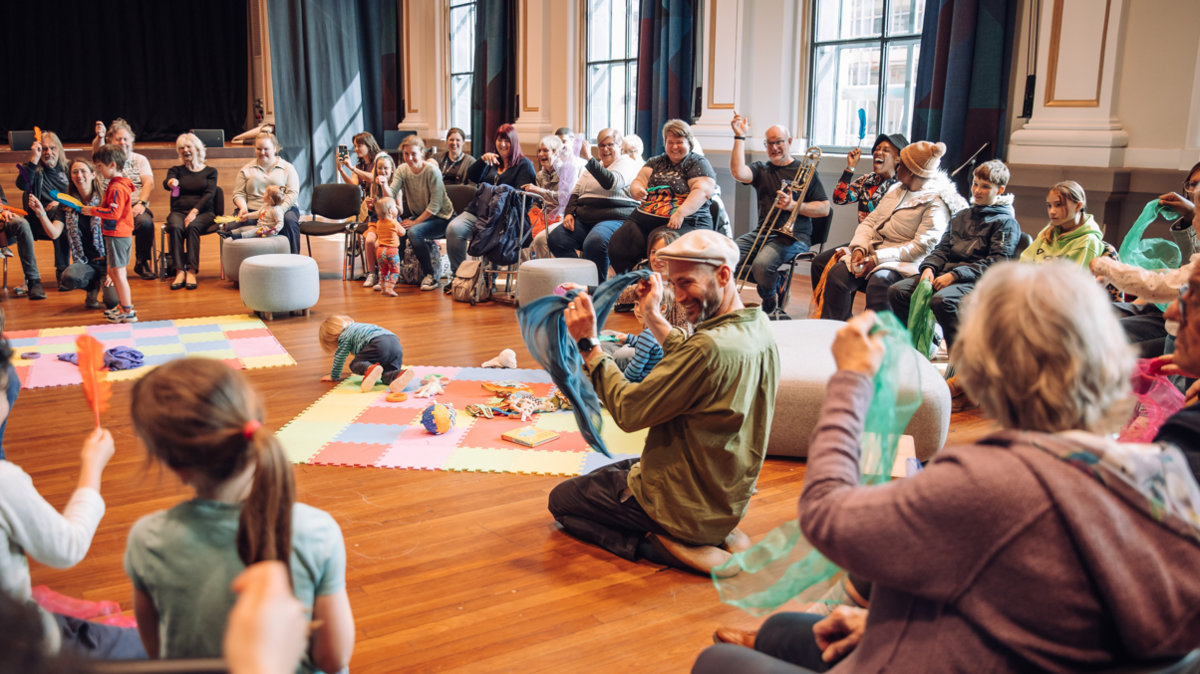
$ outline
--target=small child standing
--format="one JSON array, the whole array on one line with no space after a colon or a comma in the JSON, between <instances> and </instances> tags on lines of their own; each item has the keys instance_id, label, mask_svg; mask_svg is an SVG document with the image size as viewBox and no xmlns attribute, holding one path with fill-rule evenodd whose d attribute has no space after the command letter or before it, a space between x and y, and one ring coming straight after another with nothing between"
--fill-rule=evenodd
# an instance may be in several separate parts
<instances>
[{"instance_id":1,"label":"small child standing","mask_svg":"<svg viewBox=\"0 0 1200 674\"><path fill-rule=\"evenodd\" d=\"M375 289L381 289L384 295L390 297L397 297L394 287L399 281L401 265L401 237L405 236L407 230L396 221L399 211L396 201L389 196L375 201L375 211L378 217L376 225L376 244L379 285Z\"/></svg>"},{"instance_id":2,"label":"small child standing","mask_svg":"<svg viewBox=\"0 0 1200 674\"><path fill-rule=\"evenodd\" d=\"M346 556L342 530L329 514L297 501L292 465L273 432L263 426L264 410L261 398L241 374L222 362L209 359L180 359L164 364L136 383L132 396L132 425L151 457L195 490L196 498L141 518L129 532L124 566L134 586L134 609L143 643L149 658L220 657L229 614L237 598L230 585L249 566L264 561L279 561L289 568L295 597L310 611L316 627L298 672L338 672L348 665L355 639L354 620L345 585Z\"/></svg>"},{"instance_id":3,"label":"small child standing","mask_svg":"<svg viewBox=\"0 0 1200 674\"><path fill-rule=\"evenodd\" d=\"M97 173L108 182L101 206L83 206L81 212L84 217L100 216L106 251L107 274L115 287L119 302L117 306L105 312L105 318L111 323L135 323L139 320L134 309L126 271L132 246L133 220L131 197L134 187L132 182L120 173L126 161L126 154L118 145L105 144L92 155Z\"/></svg>"},{"instance_id":4,"label":"small child standing","mask_svg":"<svg viewBox=\"0 0 1200 674\"><path fill-rule=\"evenodd\" d=\"M218 233L224 238L248 238L274 236L279 234L284 223L284 211L282 207L284 199L284 193L282 188L273 184L266 188L263 197L263 207L260 212L256 225L239 227L226 231L223 224Z\"/></svg>"},{"instance_id":5,"label":"small child standing","mask_svg":"<svg viewBox=\"0 0 1200 674\"><path fill-rule=\"evenodd\" d=\"M361 392L368 392L380 381L389 387L390 392L400 393L412 380L414 373L412 369L403 367L403 350L399 339L394 333L379 326L365 323L355 323L348 315L334 315L323 321L319 331L319 341L326 352L334 354L331 374L322 377L321 381L332 382L340 381L347 357L354 356L349 366L352 373L362 375Z\"/></svg>"}]
</instances>

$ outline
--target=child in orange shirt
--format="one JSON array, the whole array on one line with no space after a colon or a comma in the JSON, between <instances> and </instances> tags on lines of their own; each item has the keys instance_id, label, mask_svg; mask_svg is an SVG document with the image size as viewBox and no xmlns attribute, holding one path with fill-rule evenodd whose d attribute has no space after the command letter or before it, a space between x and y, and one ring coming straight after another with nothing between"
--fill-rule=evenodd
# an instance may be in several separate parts
<instances>
[{"instance_id":1,"label":"child in orange shirt","mask_svg":"<svg viewBox=\"0 0 1200 674\"><path fill-rule=\"evenodd\" d=\"M111 323L135 323L139 320L133 306L126 270L132 246L133 220L131 197L134 187L133 183L121 173L127 158L124 151L116 144L105 144L93 154L93 162L100 177L108 183L101 205L96 207L83 206L80 213L86 217L98 216L102 219L101 228L105 241L107 264L107 273L117 291L119 305L105 312L106 319Z\"/></svg>"},{"instance_id":2,"label":"child in orange shirt","mask_svg":"<svg viewBox=\"0 0 1200 674\"><path fill-rule=\"evenodd\" d=\"M399 279L401 260L400 253L401 239L407 232L395 219L399 214L399 209L394 199L387 197L375 201L375 208L378 219L376 228L377 238L377 266L381 286L375 288L381 289L384 295L390 297L397 297L394 288Z\"/></svg>"}]
</instances>

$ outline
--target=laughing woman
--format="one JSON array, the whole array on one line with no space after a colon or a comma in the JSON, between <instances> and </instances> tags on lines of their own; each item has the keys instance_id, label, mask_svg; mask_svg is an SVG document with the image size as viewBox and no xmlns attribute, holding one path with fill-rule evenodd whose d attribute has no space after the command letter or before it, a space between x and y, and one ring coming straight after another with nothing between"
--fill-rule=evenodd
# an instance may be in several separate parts
<instances>
[{"instance_id":1,"label":"laughing woman","mask_svg":"<svg viewBox=\"0 0 1200 674\"><path fill-rule=\"evenodd\" d=\"M168 169L164 188L172 193L171 210L167 218L167 229L171 239L171 254L177 274L171 286L172 291L185 286L190 290L196 288L201 236L210 232L215 216L215 198L217 186L217 169L205 165L206 149L198 137L191 133L184 133L177 138L176 147L182 165Z\"/></svg>"}]
</instances>

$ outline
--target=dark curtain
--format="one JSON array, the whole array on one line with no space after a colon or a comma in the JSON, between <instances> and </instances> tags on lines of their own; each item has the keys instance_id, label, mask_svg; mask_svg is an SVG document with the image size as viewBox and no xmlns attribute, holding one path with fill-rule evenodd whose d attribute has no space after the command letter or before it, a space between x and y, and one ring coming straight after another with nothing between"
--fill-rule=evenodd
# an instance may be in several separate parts
<instances>
[{"instance_id":1,"label":"dark curtain","mask_svg":"<svg viewBox=\"0 0 1200 674\"><path fill-rule=\"evenodd\" d=\"M652 157L664 152L661 130L667 120L678 118L689 122L694 86L695 36L694 20L698 9L698 0L640 0L640 19L635 132L642 138L647 151L645 156Z\"/></svg>"},{"instance_id":2,"label":"dark curtain","mask_svg":"<svg viewBox=\"0 0 1200 674\"><path fill-rule=\"evenodd\" d=\"M927 0L921 44L921 55L916 83L913 140L941 141L947 145L947 154L942 164L949 172L959 167L986 143L990 145L975 159L980 162L1003 156L1005 143L1011 51L1014 40L1017 0Z\"/></svg>"},{"instance_id":3,"label":"dark curtain","mask_svg":"<svg viewBox=\"0 0 1200 674\"><path fill-rule=\"evenodd\" d=\"M0 109L0 134L37 127L55 131L65 142L91 142L96 120L108 123L120 116L131 124L139 141L174 141L178 134L194 128L222 128L228 138L243 131L248 107L247 0L120 0L101 2L51 0L35 2L8 2L3 5L4 36L0 41L0 90L5 94Z\"/></svg>"},{"instance_id":4,"label":"dark curtain","mask_svg":"<svg viewBox=\"0 0 1200 674\"><path fill-rule=\"evenodd\" d=\"M314 185L336 182L336 153L338 145L352 146L352 135L366 130L382 143L382 31L397 29L381 22L387 0L269 0L268 10L277 137L283 149L282 155L295 166L300 178L300 194L297 205L302 210L307 210Z\"/></svg>"},{"instance_id":5,"label":"dark curtain","mask_svg":"<svg viewBox=\"0 0 1200 674\"><path fill-rule=\"evenodd\" d=\"M471 113L472 154L477 158L487 152L495 152L495 132L502 124L515 122L519 103L516 81L517 67L517 3L513 0L489 0L476 4L475 45L475 56Z\"/></svg>"}]
</instances>

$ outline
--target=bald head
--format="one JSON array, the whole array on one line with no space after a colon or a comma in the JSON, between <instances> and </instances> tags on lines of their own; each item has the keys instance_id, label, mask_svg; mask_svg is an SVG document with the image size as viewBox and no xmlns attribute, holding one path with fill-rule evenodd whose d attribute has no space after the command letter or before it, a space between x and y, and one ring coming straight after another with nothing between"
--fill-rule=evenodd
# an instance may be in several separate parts
<instances>
[{"instance_id":1,"label":"bald head","mask_svg":"<svg viewBox=\"0 0 1200 674\"><path fill-rule=\"evenodd\" d=\"M769 160L776 165L788 165L791 161L791 151L792 137L787 128L781 125L775 125L768 129L765 136Z\"/></svg>"}]
</instances>

